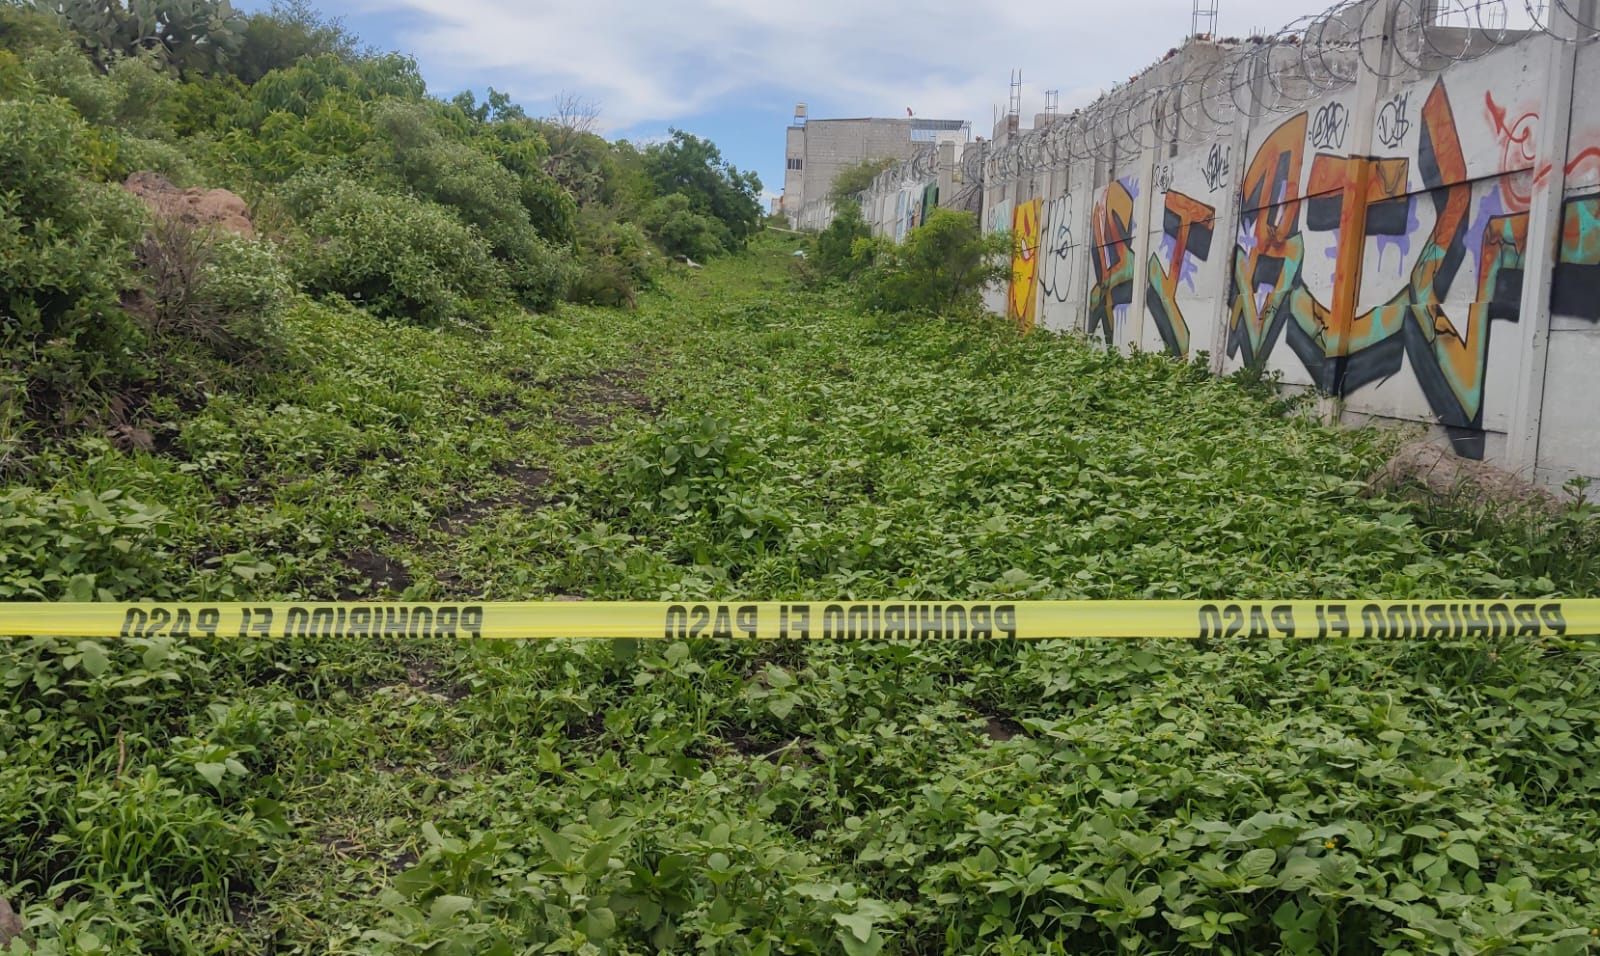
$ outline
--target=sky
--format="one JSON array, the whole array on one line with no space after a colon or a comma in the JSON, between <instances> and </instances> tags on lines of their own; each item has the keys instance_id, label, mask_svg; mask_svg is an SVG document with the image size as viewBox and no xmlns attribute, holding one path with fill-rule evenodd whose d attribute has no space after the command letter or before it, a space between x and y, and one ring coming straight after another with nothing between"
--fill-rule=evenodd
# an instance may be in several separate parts
<instances>
[{"instance_id":1,"label":"sky","mask_svg":"<svg viewBox=\"0 0 1600 956\"><path fill-rule=\"evenodd\" d=\"M714 141L737 168L757 170L769 198L782 190L785 132L798 102L806 102L811 117L918 116L972 121L974 135L990 135L997 110L1003 112L1013 69L1022 71L1024 126L1044 107L1044 91L1056 90L1063 112L1084 104L1157 60L1189 34L1194 0L1066 0L1002 3L942 0L509 0L324 0L316 4L326 15L338 17L368 45L414 55L433 95L448 97L465 88L482 94L489 86L508 94L534 116L548 115L564 91L596 104L603 135L649 143L678 127ZM1332 0L1219 0L1218 36L1244 36L1257 29L1273 33L1298 17L1323 11ZM249 11L267 6L265 0L249 0L235 5Z\"/></svg>"}]
</instances>

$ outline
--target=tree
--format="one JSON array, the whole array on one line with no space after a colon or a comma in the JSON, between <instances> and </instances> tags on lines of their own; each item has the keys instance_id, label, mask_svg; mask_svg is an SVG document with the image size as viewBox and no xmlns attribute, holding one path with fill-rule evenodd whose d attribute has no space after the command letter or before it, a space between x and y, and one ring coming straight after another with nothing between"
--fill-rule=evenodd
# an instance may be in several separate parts
<instances>
[{"instance_id":1,"label":"tree","mask_svg":"<svg viewBox=\"0 0 1600 956\"><path fill-rule=\"evenodd\" d=\"M815 267L824 279L849 278L859 271L863 263L852 254L856 240L870 238L871 231L862 214L860 204L852 200L844 200L838 207L830 224L817 235L813 245L813 258Z\"/></svg>"},{"instance_id":2,"label":"tree","mask_svg":"<svg viewBox=\"0 0 1600 956\"><path fill-rule=\"evenodd\" d=\"M239 50L229 66L229 71L245 83L253 84L273 70L289 68L302 58L332 55L346 62L353 62L358 56L357 39L345 29L341 20L323 16L305 0L273 0L270 9L246 16L242 25Z\"/></svg>"},{"instance_id":3,"label":"tree","mask_svg":"<svg viewBox=\"0 0 1600 956\"><path fill-rule=\"evenodd\" d=\"M841 204L854 199L867 190L878 175L898 161L892 158L867 159L842 170L836 175L827 195L836 204Z\"/></svg>"},{"instance_id":4,"label":"tree","mask_svg":"<svg viewBox=\"0 0 1600 956\"><path fill-rule=\"evenodd\" d=\"M550 144L552 155L558 157L562 156L578 141L587 135L596 134L600 113L598 104L574 92L562 91L556 98L553 113L542 120L546 128L546 138Z\"/></svg>"},{"instance_id":5,"label":"tree","mask_svg":"<svg viewBox=\"0 0 1600 956\"><path fill-rule=\"evenodd\" d=\"M726 248L731 251L737 248L759 228L762 212L759 196L762 188L758 175L752 171L742 172L724 160L719 150L713 143L681 130L672 129L670 141L652 145L644 153L645 170L661 195L677 193L685 196L692 211L719 221L727 232Z\"/></svg>"}]
</instances>

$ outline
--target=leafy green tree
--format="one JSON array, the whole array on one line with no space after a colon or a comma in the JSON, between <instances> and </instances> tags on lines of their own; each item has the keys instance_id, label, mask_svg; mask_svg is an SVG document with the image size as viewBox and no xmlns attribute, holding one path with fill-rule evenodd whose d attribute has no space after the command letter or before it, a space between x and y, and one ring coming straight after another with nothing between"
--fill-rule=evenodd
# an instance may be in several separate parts
<instances>
[{"instance_id":1,"label":"leafy green tree","mask_svg":"<svg viewBox=\"0 0 1600 956\"><path fill-rule=\"evenodd\" d=\"M358 57L357 40L337 18L325 17L305 0L273 0L270 9L246 15L242 25L238 50L228 66L229 72L247 84L253 84L274 70L291 68L301 59L329 55L350 63Z\"/></svg>"},{"instance_id":2,"label":"leafy green tree","mask_svg":"<svg viewBox=\"0 0 1600 956\"><path fill-rule=\"evenodd\" d=\"M762 215L760 201L761 183L757 173L740 171L724 160L715 143L674 128L669 142L650 145L644 153L644 167L659 193L683 195L694 213L717 220L724 228L719 236L725 249L733 251L758 230Z\"/></svg>"},{"instance_id":3,"label":"leafy green tree","mask_svg":"<svg viewBox=\"0 0 1600 956\"><path fill-rule=\"evenodd\" d=\"M812 245L812 263L823 278L831 279L848 278L856 274L864 264L853 255L854 244L859 240L871 238L871 231L863 216L859 203L844 199L837 207L834 218L816 237Z\"/></svg>"},{"instance_id":4,"label":"leafy green tree","mask_svg":"<svg viewBox=\"0 0 1600 956\"><path fill-rule=\"evenodd\" d=\"M827 195L836 204L842 204L856 199L871 186L873 180L885 170L898 161L892 158L867 159L841 170L835 177Z\"/></svg>"}]
</instances>

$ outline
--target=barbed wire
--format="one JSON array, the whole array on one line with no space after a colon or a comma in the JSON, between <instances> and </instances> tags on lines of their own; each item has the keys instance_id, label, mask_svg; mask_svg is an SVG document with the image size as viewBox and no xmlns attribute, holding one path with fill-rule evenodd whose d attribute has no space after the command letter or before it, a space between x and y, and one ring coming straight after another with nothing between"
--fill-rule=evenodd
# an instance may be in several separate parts
<instances>
[{"instance_id":1,"label":"barbed wire","mask_svg":"<svg viewBox=\"0 0 1600 956\"><path fill-rule=\"evenodd\" d=\"M967 145L959 162L962 183L1001 186L1027 176L1081 162L1116 164L1119 159L1164 143L1173 147L1203 145L1235 122L1292 112L1355 84L1363 72L1388 80L1426 76L1541 34L1568 43L1589 43L1600 37L1600 17L1579 0L1401 0L1393 6L1383 0L1341 0L1322 13L1298 18L1274 34L1228 39L1198 38L1086 106L999 142L985 141ZM938 176L937 149L928 146L911 159L886 169L873 183L873 192L888 192ZM1523 26L1511 27L1511 12L1519 6L1527 18Z\"/></svg>"}]
</instances>

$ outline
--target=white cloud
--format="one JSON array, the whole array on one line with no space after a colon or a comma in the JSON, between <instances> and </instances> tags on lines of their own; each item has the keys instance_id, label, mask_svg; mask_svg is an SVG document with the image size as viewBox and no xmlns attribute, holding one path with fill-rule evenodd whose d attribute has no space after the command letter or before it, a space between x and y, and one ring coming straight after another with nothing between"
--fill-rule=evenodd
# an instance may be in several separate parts
<instances>
[{"instance_id":1,"label":"white cloud","mask_svg":"<svg viewBox=\"0 0 1600 956\"><path fill-rule=\"evenodd\" d=\"M947 0L786 0L678 0L670 4L625 0L588 0L584 3L504 0L376 0L368 6L419 14L403 38L437 88L461 88L491 70L499 87L535 110L563 90L574 90L599 103L608 129L624 129L643 122L664 122L761 96L765 107L786 115L789 96L809 102L814 115L903 115L908 105L924 116L973 120L975 133L986 134L996 105L1004 106L1011 69L1024 71L1024 116L1043 110L1043 89L1062 89L1062 108L1078 105L1155 60L1182 39L1189 29L1190 5L1184 0L988 4ZM1326 0L1229 0L1219 32L1240 35L1322 9Z\"/></svg>"}]
</instances>

